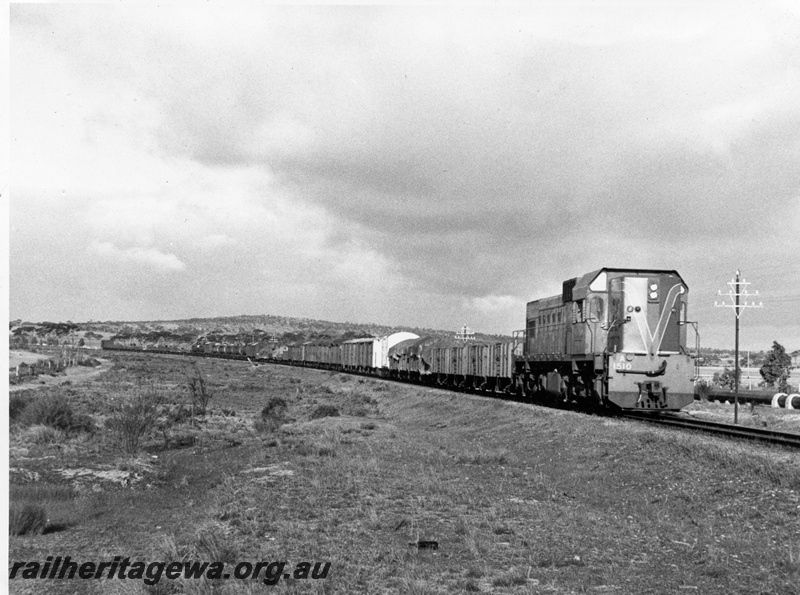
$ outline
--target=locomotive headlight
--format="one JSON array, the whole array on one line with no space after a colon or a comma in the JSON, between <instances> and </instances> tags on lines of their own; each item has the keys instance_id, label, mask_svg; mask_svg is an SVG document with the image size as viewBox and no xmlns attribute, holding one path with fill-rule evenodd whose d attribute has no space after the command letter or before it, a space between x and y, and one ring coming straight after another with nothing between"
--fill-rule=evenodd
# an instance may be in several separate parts
<instances>
[{"instance_id":1,"label":"locomotive headlight","mask_svg":"<svg viewBox=\"0 0 800 595\"><path fill-rule=\"evenodd\" d=\"M656 283L651 283L649 286L649 292L648 296L650 301L657 301L658 299L658 284Z\"/></svg>"},{"instance_id":2,"label":"locomotive headlight","mask_svg":"<svg viewBox=\"0 0 800 595\"><path fill-rule=\"evenodd\" d=\"M649 294L650 299L657 299L658 297L658 295L656 291L651 291Z\"/></svg>"}]
</instances>

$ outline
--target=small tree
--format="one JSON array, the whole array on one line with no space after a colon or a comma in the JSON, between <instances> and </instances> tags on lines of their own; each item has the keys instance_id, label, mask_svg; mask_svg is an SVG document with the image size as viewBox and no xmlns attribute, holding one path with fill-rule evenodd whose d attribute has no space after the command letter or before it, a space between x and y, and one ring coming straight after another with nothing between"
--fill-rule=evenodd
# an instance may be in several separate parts
<instances>
[{"instance_id":1,"label":"small tree","mask_svg":"<svg viewBox=\"0 0 800 595\"><path fill-rule=\"evenodd\" d=\"M736 379L736 375L735 371L725 367L722 373L715 373L712 380L714 384L722 388L725 388L733 390L735 387ZM738 371L738 379L741 380L741 368Z\"/></svg>"},{"instance_id":2,"label":"small tree","mask_svg":"<svg viewBox=\"0 0 800 595\"><path fill-rule=\"evenodd\" d=\"M199 367L195 364L193 370L193 374L187 376L187 387L189 391L193 412L204 416L209 402L214 393L209 389L205 379Z\"/></svg>"},{"instance_id":3,"label":"small tree","mask_svg":"<svg viewBox=\"0 0 800 595\"><path fill-rule=\"evenodd\" d=\"M106 426L114 432L119 443L127 453L132 454L138 452L141 439L147 435L155 426L159 418L160 410L165 401L165 394L154 385L146 386L139 386L132 396L113 405L111 414L106 422Z\"/></svg>"},{"instance_id":4,"label":"small tree","mask_svg":"<svg viewBox=\"0 0 800 595\"><path fill-rule=\"evenodd\" d=\"M264 432L271 432L277 430L286 420L287 403L282 397L272 397L262 409L260 415L260 419L257 419L254 426L257 431Z\"/></svg>"},{"instance_id":5,"label":"small tree","mask_svg":"<svg viewBox=\"0 0 800 595\"><path fill-rule=\"evenodd\" d=\"M785 348L774 340L772 348L767 354L763 364L760 369L760 373L764 381L764 385L771 387L777 385L779 390L783 392L788 392L788 379L790 374L791 358L786 352Z\"/></svg>"}]
</instances>

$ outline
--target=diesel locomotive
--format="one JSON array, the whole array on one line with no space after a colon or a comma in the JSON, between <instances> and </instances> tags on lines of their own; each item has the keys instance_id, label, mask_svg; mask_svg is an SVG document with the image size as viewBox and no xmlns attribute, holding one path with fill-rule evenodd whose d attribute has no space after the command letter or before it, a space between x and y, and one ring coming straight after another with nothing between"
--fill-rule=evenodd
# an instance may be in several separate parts
<instances>
[{"instance_id":1,"label":"diesel locomotive","mask_svg":"<svg viewBox=\"0 0 800 595\"><path fill-rule=\"evenodd\" d=\"M686 349L686 321L688 288L676 271L663 270L604 268L563 282L561 295L530 301L527 306L522 353L514 358L514 384L522 395L543 395L552 398L617 407L623 409L678 410L694 400L694 361Z\"/></svg>"}]
</instances>

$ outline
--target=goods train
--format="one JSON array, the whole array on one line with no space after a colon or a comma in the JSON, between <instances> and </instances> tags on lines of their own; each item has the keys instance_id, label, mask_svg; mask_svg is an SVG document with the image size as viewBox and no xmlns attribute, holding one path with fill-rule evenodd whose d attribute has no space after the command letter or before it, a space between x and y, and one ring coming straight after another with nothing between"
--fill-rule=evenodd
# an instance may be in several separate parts
<instances>
[{"instance_id":1,"label":"goods train","mask_svg":"<svg viewBox=\"0 0 800 595\"><path fill-rule=\"evenodd\" d=\"M515 332L512 340L495 342L454 341L402 332L383 337L323 337L315 340L275 346L267 353L257 353L253 346L197 344L192 348L193 354L333 369L485 394L509 395L526 400L577 404L581 406L654 411L680 410L694 400L694 359L687 353L685 328L688 288L676 271L664 270L605 268L563 282L561 294L528 302L524 330ZM110 349L127 349L108 341L102 347Z\"/></svg>"}]
</instances>

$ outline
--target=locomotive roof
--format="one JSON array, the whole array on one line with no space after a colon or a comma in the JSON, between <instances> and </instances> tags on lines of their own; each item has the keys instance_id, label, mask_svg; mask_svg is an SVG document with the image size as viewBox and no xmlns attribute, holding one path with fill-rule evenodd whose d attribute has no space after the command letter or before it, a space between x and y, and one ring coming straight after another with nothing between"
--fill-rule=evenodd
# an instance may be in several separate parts
<instances>
[{"instance_id":1,"label":"locomotive roof","mask_svg":"<svg viewBox=\"0 0 800 595\"><path fill-rule=\"evenodd\" d=\"M576 278L574 290L587 288L600 274L604 272L608 273L647 274L661 275L662 274L670 274L674 275L683 282L679 274L674 270L652 269L615 268L605 267Z\"/></svg>"},{"instance_id":2,"label":"locomotive roof","mask_svg":"<svg viewBox=\"0 0 800 595\"><path fill-rule=\"evenodd\" d=\"M685 285L685 283L676 270L655 269L621 268L604 267L574 278L569 279L564 282L566 283L574 279L574 284L572 290L572 294L573 298L578 299L585 297L588 292L589 287L598 276L602 273L616 273L642 275L640 274L654 275L671 274L675 276ZM559 301L563 297L560 295L556 296L550 296L533 300L527 303L542 302L545 300L554 300L558 297ZM543 304L544 308L548 304Z\"/></svg>"}]
</instances>

